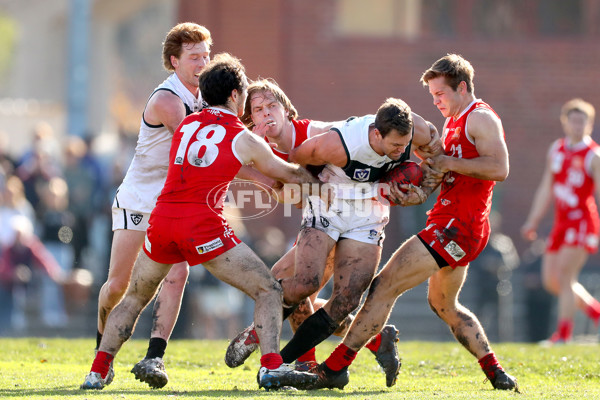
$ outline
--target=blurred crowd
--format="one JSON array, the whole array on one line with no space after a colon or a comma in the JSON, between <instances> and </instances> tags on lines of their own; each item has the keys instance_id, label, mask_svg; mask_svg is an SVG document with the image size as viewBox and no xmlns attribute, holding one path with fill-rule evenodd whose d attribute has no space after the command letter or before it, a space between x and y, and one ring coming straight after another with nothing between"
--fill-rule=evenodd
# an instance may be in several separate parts
<instances>
[{"instance_id":1,"label":"blurred crowd","mask_svg":"<svg viewBox=\"0 0 600 400\"><path fill-rule=\"evenodd\" d=\"M48 123L39 123L33 129L29 149L16 158L8 152L10 136L0 131L0 336L26 334L31 335L33 326L43 328L38 334L60 334L60 329L71 328L82 320L72 321L75 315L86 313L92 328L95 320L95 298L100 285L106 278L111 239L111 204L135 151L137 135L122 132L114 137L94 136L59 136ZM481 259L481 265L474 264L470 272L473 289L465 288L464 301L473 305L494 340L513 340L515 335L529 341L542 340L548 333L553 304L540 281L540 259L544 246L540 239L519 258L511 239L498 227ZM210 338L232 337L252 319L252 302L240 293L219 281L202 268L192 268L179 320L172 337ZM239 219L234 230L271 266L283 255L290 245L284 233L273 225L259 235L250 235ZM519 335L515 320L522 313L527 324L524 335ZM148 324L147 329L138 329L144 335L150 330L150 316L140 319L140 324Z\"/></svg>"},{"instance_id":2,"label":"blurred crowd","mask_svg":"<svg viewBox=\"0 0 600 400\"><path fill-rule=\"evenodd\" d=\"M29 149L16 158L8 152L10 136L3 131L0 136L0 299L0 334L26 330L31 309L34 317L47 327L62 327L67 325L71 309L77 305L77 299L65 299L65 295L79 295L76 289L90 287L96 273L105 276L110 235L110 204L134 150L135 138L130 142L124 134L118 146L111 146L117 151L102 158L94 153L92 135L84 138L77 136L59 136L48 123L42 122L35 125Z\"/></svg>"},{"instance_id":3,"label":"blurred crowd","mask_svg":"<svg viewBox=\"0 0 600 400\"><path fill-rule=\"evenodd\" d=\"M111 227L111 205L117 188L122 181L135 151L137 136L123 131L116 136L90 135L83 137L58 135L48 123L42 122L34 126L28 150L16 157L9 152L10 135L0 131L0 336L38 333L33 327L41 328L38 334L60 334L60 330L82 322L72 320L77 314L86 313L95 321L95 297L102 282L106 279L112 234ZM173 337L217 338L234 334L252 317L252 302L212 276L202 268L194 268L191 272L179 322ZM272 264L288 249L284 233L276 227L269 227L269 233L255 241L250 237L239 220L236 229L248 244L256 243L257 251ZM207 304L221 304L221 307L207 307Z\"/></svg>"}]
</instances>

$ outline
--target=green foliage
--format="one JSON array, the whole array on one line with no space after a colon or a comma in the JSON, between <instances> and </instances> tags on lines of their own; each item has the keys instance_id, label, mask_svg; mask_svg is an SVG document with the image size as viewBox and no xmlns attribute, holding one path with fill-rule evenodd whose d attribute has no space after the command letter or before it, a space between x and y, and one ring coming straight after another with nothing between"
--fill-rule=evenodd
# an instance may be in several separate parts
<instances>
[{"instance_id":1,"label":"green foliage","mask_svg":"<svg viewBox=\"0 0 600 400\"><path fill-rule=\"evenodd\" d=\"M0 13L0 74L3 74L8 66L13 54L16 37L16 32L17 26L14 20Z\"/></svg>"},{"instance_id":2,"label":"green foliage","mask_svg":"<svg viewBox=\"0 0 600 400\"><path fill-rule=\"evenodd\" d=\"M227 345L226 341L172 341L167 349L166 366L171 381L164 389L152 390L135 379L128 371L145 353L147 342L137 340L126 343L115 361L116 378L114 382L102 391L82 391L78 388L90 368L94 353L94 339L50 339L28 338L24 339L0 339L3 352L0 361L0 399L164 399L275 399L284 398L307 399L329 399L334 398L364 400L393 399L594 399L600 398L600 368L597 344L579 345L575 344L546 348L533 344L497 344L495 350L499 359L507 371L518 378L522 394L493 390L473 356L456 343L400 342L400 352L403 359L403 365L397 384L392 388L385 387L385 378L368 350L362 351L350 369L351 377L349 385L342 391L336 390L268 392L257 389L256 376L259 365L259 356L255 353L243 366L231 370L223 363L223 356ZM327 341L317 349L317 358L322 361L335 346L336 341Z\"/></svg>"}]
</instances>

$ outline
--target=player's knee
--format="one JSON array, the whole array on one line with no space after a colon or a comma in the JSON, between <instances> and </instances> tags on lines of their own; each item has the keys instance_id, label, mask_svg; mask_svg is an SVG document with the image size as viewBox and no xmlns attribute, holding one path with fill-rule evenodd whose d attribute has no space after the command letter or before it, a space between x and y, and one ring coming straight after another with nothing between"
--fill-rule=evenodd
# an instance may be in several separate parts
<instances>
[{"instance_id":1,"label":"player's knee","mask_svg":"<svg viewBox=\"0 0 600 400\"><path fill-rule=\"evenodd\" d=\"M560 291L560 284L559 279L558 279L554 276L546 276L542 278L542 283L545 290L552 294L558 294Z\"/></svg>"},{"instance_id":2,"label":"player's knee","mask_svg":"<svg viewBox=\"0 0 600 400\"><path fill-rule=\"evenodd\" d=\"M296 282L291 290L286 295L286 299L288 299L294 304L298 303L304 299L312 295L319 290L320 286L320 276L310 276L312 277L300 278L296 278Z\"/></svg>"},{"instance_id":3,"label":"player's knee","mask_svg":"<svg viewBox=\"0 0 600 400\"><path fill-rule=\"evenodd\" d=\"M183 287L186 283L189 275L189 269L186 265L182 264L175 264L171 269L165 278L165 285L175 285L179 287Z\"/></svg>"},{"instance_id":4,"label":"player's knee","mask_svg":"<svg viewBox=\"0 0 600 400\"><path fill-rule=\"evenodd\" d=\"M111 303L115 305L123 298L130 283L126 281L115 280L117 279L111 279L106 282L103 287L103 291L107 300Z\"/></svg>"},{"instance_id":5,"label":"player's knee","mask_svg":"<svg viewBox=\"0 0 600 400\"><path fill-rule=\"evenodd\" d=\"M283 290L280 284L275 278L271 277L268 279L266 279L259 285L258 290L257 297L263 296L265 295L278 297L283 299Z\"/></svg>"}]
</instances>

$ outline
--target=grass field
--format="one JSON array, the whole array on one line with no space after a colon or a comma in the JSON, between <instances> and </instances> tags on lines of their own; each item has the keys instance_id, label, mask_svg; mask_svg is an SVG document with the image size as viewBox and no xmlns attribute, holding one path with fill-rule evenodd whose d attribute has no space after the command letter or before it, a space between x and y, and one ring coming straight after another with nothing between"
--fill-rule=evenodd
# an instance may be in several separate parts
<instances>
[{"instance_id":1,"label":"grass field","mask_svg":"<svg viewBox=\"0 0 600 400\"><path fill-rule=\"evenodd\" d=\"M552 348L544 348L534 344L498 344L494 348L506 370L518 377L521 394L493 390L474 358L456 343L400 342L403 365L397 384L391 388L385 387L385 378L369 351L363 351L351 367L350 384L342 391L336 390L269 392L257 389L256 374L259 364L259 355L252 355L246 364L236 369L229 369L222 361L227 341L171 341L165 359L170 382L164 389L152 390L135 379L129 370L145 352L147 342L137 340L126 343L115 361L116 378L114 382L102 391L82 391L78 389L91 365L94 343L93 339L51 339L27 338L23 339L0 339L2 354L0 361L0 399L7 399L232 399L276 399L286 397L300 399L325 399L338 398L363 400L394 399L600 399L600 349L597 344L556 346ZM323 360L337 343L327 341L317 349L318 360Z\"/></svg>"}]
</instances>

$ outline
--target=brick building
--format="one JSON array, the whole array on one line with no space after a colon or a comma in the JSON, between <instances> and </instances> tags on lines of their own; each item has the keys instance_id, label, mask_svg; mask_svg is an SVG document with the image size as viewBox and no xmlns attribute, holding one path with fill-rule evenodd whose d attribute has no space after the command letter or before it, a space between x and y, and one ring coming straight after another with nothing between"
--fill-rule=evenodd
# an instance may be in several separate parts
<instances>
[{"instance_id":1,"label":"brick building","mask_svg":"<svg viewBox=\"0 0 600 400\"><path fill-rule=\"evenodd\" d=\"M274 77L291 98L302 117L329 120L374 112L387 96L401 97L417 112L441 128L444 120L432 104L428 91L419 82L420 74L437 59L449 52L460 53L475 66L475 94L493 106L503 119L510 154L511 172L508 179L497 186L494 206L504 217L503 229L514 238L518 248L523 249L525 245L519 238L518 231L528 212L535 188L542 174L546 151L551 141L562 135L558 117L561 104L573 97L582 97L600 109L597 72L600 68L600 4L592 0L564 1L464 0L445 1L429 0L374 0L369 2L350 0L262 0L247 2L228 0L180 0L179 21L192 20L207 26L215 38L214 52L227 51L242 59L250 77ZM595 132L600 132L600 124L597 119Z\"/></svg>"}]
</instances>

